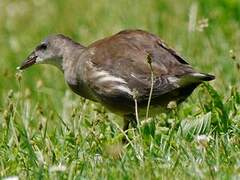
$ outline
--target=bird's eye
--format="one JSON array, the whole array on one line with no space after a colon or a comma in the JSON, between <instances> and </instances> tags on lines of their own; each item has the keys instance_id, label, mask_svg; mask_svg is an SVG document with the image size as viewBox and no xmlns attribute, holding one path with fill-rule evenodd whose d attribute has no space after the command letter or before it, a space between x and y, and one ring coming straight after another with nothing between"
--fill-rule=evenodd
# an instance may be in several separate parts
<instances>
[{"instance_id":1,"label":"bird's eye","mask_svg":"<svg viewBox=\"0 0 240 180\"><path fill-rule=\"evenodd\" d=\"M47 48L47 44L45 43L40 44L39 46L37 46L36 50L46 50Z\"/></svg>"}]
</instances>

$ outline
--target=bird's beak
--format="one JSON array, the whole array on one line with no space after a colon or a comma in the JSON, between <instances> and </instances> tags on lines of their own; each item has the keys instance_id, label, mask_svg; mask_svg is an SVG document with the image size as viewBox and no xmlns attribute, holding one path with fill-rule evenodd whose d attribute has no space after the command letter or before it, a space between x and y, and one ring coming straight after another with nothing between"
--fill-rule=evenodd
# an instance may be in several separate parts
<instances>
[{"instance_id":1,"label":"bird's beak","mask_svg":"<svg viewBox=\"0 0 240 180\"><path fill-rule=\"evenodd\" d=\"M31 66L36 63L37 56L34 51L33 53L31 53L28 57L21 65L22 66L17 67L18 70L22 70L27 68Z\"/></svg>"}]
</instances>

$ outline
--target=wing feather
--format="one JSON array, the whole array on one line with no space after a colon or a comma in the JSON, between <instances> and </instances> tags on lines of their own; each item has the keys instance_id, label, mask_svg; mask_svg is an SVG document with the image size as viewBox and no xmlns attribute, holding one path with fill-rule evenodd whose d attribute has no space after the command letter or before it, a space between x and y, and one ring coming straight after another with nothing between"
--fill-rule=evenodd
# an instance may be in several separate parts
<instances>
[{"instance_id":1,"label":"wing feather","mask_svg":"<svg viewBox=\"0 0 240 180\"><path fill-rule=\"evenodd\" d=\"M177 83L172 80L175 78L179 78L187 74L195 72L191 66L172 49L167 47L158 37L150 33L140 30L128 30L98 41L92 44L88 48L89 54L91 54L90 60L96 70L101 73L105 72L110 76L104 78L106 80L114 79L119 81L118 82L114 81L108 83L105 82L106 89L110 89L111 86L120 87L114 89L120 91L124 89L126 93L135 89L139 92L140 98L144 99L148 98L148 93L151 87L151 70L150 65L148 62L148 56L150 56L154 77L153 98L157 97L163 94L168 93L179 87ZM95 86L99 85L95 80ZM94 81L94 80L89 77L90 81ZM97 89L101 89L101 87L97 87ZM94 49L94 53L90 53L93 51ZM108 91L106 91L107 96Z\"/></svg>"}]
</instances>

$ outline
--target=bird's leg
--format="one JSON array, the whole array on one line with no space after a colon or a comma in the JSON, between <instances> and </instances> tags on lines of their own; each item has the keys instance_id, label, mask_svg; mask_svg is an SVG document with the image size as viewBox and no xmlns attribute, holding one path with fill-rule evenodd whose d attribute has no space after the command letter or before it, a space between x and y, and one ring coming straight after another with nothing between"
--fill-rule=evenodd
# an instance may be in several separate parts
<instances>
[{"instance_id":1,"label":"bird's leg","mask_svg":"<svg viewBox=\"0 0 240 180\"><path fill-rule=\"evenodd\" d=\"M136 118L134 114L126 114L128 115L124 115L124 123L123 130L126 134L126 135L128 134L127 130L129 129L129 125L131 122L131 126L134 128L138 127L137 126L137 123ZM127 143L127 141L126 137L123 137L122 141L123 143Z\"/></svg>"},{"instance_id":2,"label":"bird's leg","mask_svg":"<svg viewBox=\"0 0 240 180\"><path fill-rule=\"evenodd\" d=\"M138 125L136 117L134 114L130 114L129 116L131 124L131 126L135 129L137 129L137 125Z\"/></svg>"},{"instance_id":3,"label":"bird's leg","mask_svg":"<svg viewBox=\"0 0 240 180\"><path fill-rule=\"evenodd\" d=\"M128 130L130 122L128 118L125 116L124 117L124 121L123 130L124 132Z\"/></svg>"},{"instance_id":4,"label":"bird's leg","mask_svg":"<svg viewBox=\"0 0 240 180\"><path fill-rule=\"evenodd\" d=\"M124 124L123 129L124 131L128 130L129 126L130 122L133 128L137 128L137 122L136 118L134 114L126 114L128 115L124 115Z\"/></svg>"}]
</instances>

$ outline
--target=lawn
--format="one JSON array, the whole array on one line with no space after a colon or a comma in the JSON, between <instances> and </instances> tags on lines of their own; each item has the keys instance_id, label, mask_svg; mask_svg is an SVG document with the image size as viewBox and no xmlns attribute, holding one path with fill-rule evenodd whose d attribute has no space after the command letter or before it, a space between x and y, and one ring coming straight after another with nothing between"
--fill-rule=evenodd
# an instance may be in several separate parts
<instances>
[{"instance_id":1,"label":"lawn","mask_svg":"<svg viewBox=\"0 0 240 180\"><path fill-rule=\"evenodd\" d=\"M240 4L240 0L187 0L183 1L169 0L121 0L117 1L105 0L92 1L82 0L54 0L50 1L44 0L2 0L0 4L0 149L0 178L13 177L21 179L240 179L240 173ZM111 113L100 105L84 99L72 93L64 81L63 75L56 68L45 65L35 66L24 72L19 72L15 69L27 56L37 44L50 34L62 33L85 45L124 29L137 29L143 29L158 35L171 47L175 48L186 60L198 70L215 75L217 80L202 85L183 103L179 107L170 109L169 111L147 119L142 118L138 131L131 129L129 133L130 144L126 145L121 144L121 140L124 135L121 130L122 124L121 118Z\"/></svg>"}]
</instances>

